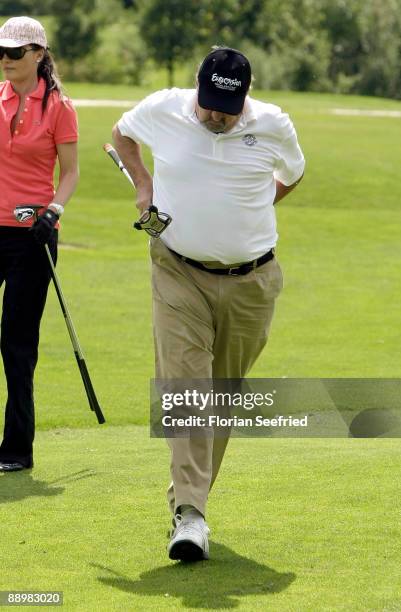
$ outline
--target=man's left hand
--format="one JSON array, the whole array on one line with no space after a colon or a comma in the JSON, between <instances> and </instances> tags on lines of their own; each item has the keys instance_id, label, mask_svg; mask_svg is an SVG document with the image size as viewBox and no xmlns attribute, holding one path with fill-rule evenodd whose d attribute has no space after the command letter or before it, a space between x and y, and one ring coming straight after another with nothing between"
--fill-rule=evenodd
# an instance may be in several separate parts
<instances>
[{"instance_id":1,"label":"man's left hand","mask_svg":"<svg viewBox=\"0 0 401 612\"><path fill-rule=\"evenodd\" d=\"M38 243L43 245L47 243L50 239L54 231L54 228L59 218L57 214L48 208L43 214L39 216L37 220L31 228L31 230L35 239Z\"/></svg>"}]
</instances>

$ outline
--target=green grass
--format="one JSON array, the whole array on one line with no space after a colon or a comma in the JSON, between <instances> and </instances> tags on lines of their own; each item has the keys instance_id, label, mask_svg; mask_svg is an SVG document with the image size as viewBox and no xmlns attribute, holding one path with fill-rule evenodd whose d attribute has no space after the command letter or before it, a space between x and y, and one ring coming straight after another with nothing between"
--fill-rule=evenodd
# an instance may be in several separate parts
<instances>
[{"instance_id":1,"label":"green grass","mask_svg":"<svg viewBox=\"0 0 401 612\"><path fill-rule=\"evenodd\" d=\"M101 150L123 108L80 108L80 132L81 184L63 219L58 271L107 423L100 429L89 411L57 300L51 288L43 322L35 391L38 429L34 472L1 477L3 571L0 580L0 589L44 588L65 590L66 610L224 609L308 611L401 610L397 502L399 495L400 443L396 440L232 440L222 474L210 499L209 518L213 535L212 561L188 569L168 563L163 546L168 519L163 491L168 479L168 452L163 441L148 439L148 382L153 373L150 284L146 238L130 229L135 213L133 189ZM401 127L399 119L333 116L331 107L400 109L400 102L356 97L265 92L259 96L279 104L292 113L307 160L306 178L296 192L277 206L280 238L278 256L284 271L285 288L279 299L269 343L250 374L261 377L400 377L399 308L401 293L401 184L399 180ZM145 92L134 88L71 84L68 89L71 96L138 100ZM0 402L5 400L4 384L0 385ZM144 159L152 167L148 151Z\"/></svg>"},{"instance_id":2,"label":"green grass","mask_svg":"<svg viewBox=\"0 0 401 612\"><path fill-rule=\"evenodd\" d=\"M313 113L317 110L321 112L330 108L372 109L401 110L401 101L392 99L353 95L346 96L338 94L327 93L278 91L263 91L253 88L251 95L260 99L265 99L294 110L302 106L302 113ZM79 98L123 100L139 100L145 95L158 88L162 89L168 86L163 80L164 71L155 71L153 87L138 87L126 85L114 85L91 83L65 82L65 89L71 97ZM189 82L185 71L179 71L174 85L178 87L192 87L192 81Z\"/></svg>"},{"instance_id":3,"label":"green grass","mask_svg":"<svg viewBox=\"0 0 401 612\"><path fill-rule=\"evenodd\" d=\"M174 610L184 608L192 610L225 609L309 612L313 610L371 611L399 609L401 582L399 571L399 518L397 501L401 493L399 474L401 462L397 440L231 440L225 463L210 502L208 518L212 528L210 562L192 566L180 566L167 561L164 547L168 522L161 494L168 481L168 450L163 440L149 440L146 427L125 426L94 429L40 431L37 442L37 467L34 472L2 476L0 490L3 518L0 589L64 590L65 610Z\"/></svg>"}]
</instances>

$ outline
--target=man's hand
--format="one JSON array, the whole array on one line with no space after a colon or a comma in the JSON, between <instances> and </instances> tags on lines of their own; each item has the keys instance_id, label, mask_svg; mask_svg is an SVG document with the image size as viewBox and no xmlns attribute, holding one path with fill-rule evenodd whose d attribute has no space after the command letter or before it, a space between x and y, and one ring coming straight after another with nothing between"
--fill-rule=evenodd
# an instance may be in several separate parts
<instances>
[{"instance_id":1,"label":"man's hand","mask_svg":"<svg viewBox=\"0 0 401 612\"><path fill-rule=\"evenodd\" d=\"M291 185L287 186L280 182L281 181L276 180L276 195L273 204L275 204L281 200L289 194L300 182L303 178L303 174L296 182Z\"/></svg>"},{"instance_id":2,"label":"man's hand","mask_svg":"<svg viewBox=\"0 0 401 612\"><path fill-rule=\"evenodd\" d=\"M38 243L43 245L47 243L50 239L54 231L54 228L59 218L57 214L48 208L43 214L39 216L37 220L30 229L32 231L34 238Z\"/></svg>"},{"instance_id":3,"label":"man's hand","mask_svg":"<svg viewBox=\"0 0 401 612\"><path fill-rule=\"evenodd\" d=\"M137 186L136 197L136 206L140 214L142 214L149 209L152 204L153 190L151 185L145 183L143 187L141 186Z\"/></svg>"}]
</instances>

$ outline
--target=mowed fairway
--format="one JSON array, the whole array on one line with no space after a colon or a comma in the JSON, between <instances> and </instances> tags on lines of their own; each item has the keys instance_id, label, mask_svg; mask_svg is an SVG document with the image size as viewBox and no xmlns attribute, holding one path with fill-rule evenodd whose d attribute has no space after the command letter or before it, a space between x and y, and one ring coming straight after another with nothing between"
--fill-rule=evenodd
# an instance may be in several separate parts
<instances>
[{"instance_id":1,"label":"mowed fairway","mask_svg":"<svg viewBox=\"0 0 401 612\"><path fill-rule=\"evenodd\" d=\"M34 471L0 477L1 538L0 555L0 590L64 590L65 610L130 610L223 609L289 611L401 611L400 544L400 492L401 444L398 439L278 440L232 439L223 468L210 499L208 519L212 530L211 562L186 567L168 561L165 550L168 521L164 493L169 477L169 457L166 442L149 438L147 424L149 408L149 381L153 373L150 284L146 237L130 227L136 215L131 186L101 150L123 108L80 108L81 185L62 222L58 272L107 424L100 427L89 410L59 306L52 287L42 326L40 361L36 372L37 438ZM280 238L277 254L284 271L285 288L279 299L269 344L251 373L254 377L400 377L401 219L400 143L401 119L392 117L335 116L331 108L401 110L400 103L383 100L323 95L262 92L254 95L282 105L293 117L307 161L306 176L300 188L277 206ZM109 89L72 85L71 96L140 100L145 91L126 88ZM0 384L0 402L6 400L3 377Z\"/></svg>"}]
</instances>

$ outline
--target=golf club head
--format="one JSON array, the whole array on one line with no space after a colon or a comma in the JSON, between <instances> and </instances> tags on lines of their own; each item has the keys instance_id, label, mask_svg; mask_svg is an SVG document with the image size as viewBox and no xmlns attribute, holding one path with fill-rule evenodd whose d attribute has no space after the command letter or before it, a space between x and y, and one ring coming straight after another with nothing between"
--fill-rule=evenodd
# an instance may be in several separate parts
<instances>
[{"instance_id":1,"label":"golf club head","mask_svg":"<svg viewBox=\"0 0 401 612\"><path fill-rule=\"evenodd\" d=\"M36 219L39 210L45 206L38 204L22 204L15 207L14 211L14 215L18 222L22 223L32 218Z\"/></svg>"}]
</instances>

